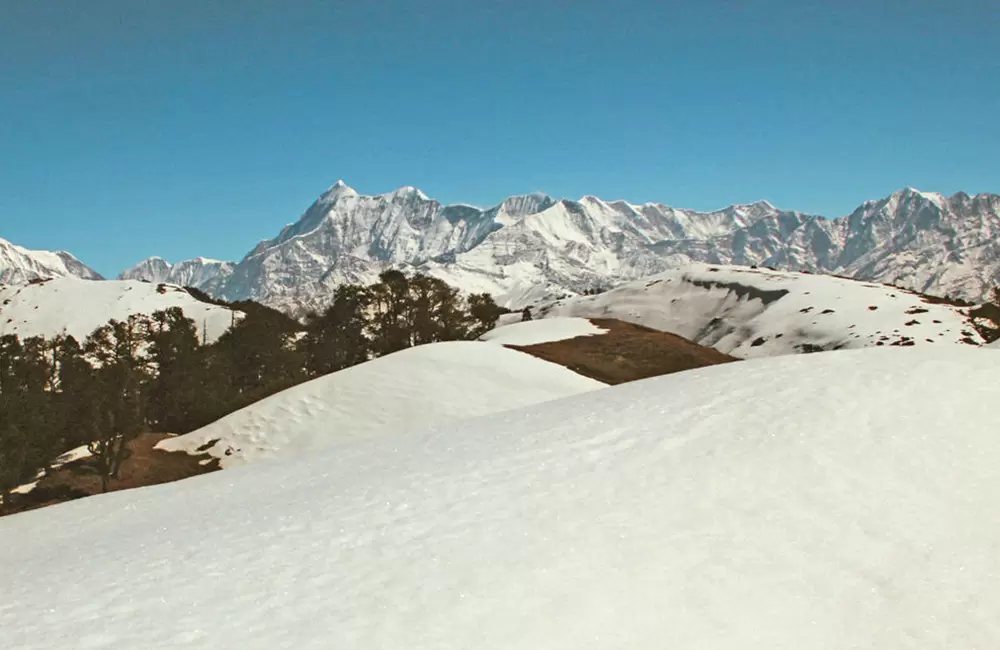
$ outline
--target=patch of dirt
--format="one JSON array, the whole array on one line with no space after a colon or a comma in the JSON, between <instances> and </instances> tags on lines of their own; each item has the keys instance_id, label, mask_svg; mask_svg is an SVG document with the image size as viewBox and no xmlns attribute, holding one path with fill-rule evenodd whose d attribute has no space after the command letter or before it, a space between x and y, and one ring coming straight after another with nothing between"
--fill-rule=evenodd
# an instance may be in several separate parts
<instances>
[{"instance_id":1,"label":"patch of dirt","mask_svg":"<svg viewBox=\"0 0 1000 650\"><path fill-rule=\"evenodd\" d=\"M605 334L579 337L566 340L526 346L508 346L542 359L562 365L580 374L610 385L615 385L628 382L716 364L739 361L735 358L711 348L702 346L676 335L613 319L590 319L593 324L607 330Z\"/></svg>"},{"instance_id":2,"label":"patch of dirt","mask_svg":"<svg viewBox=\"0 0 1000 650\"><path fill-rule=\"evenodd\" d=\"M214 471L219 469L218 460L209 456L194 456L180 452L168 452L153 448L158 442L171 436L167 434L144 433L129 444L129 455L123 463L117 479L111 478L108 492L171 482ZM0 515L11 514L72 500L101 493L101 479L90 459L86 458L69 463L51 471L39 481L37 486L28 493L12 495L11 503L0 509Z\"/></svg>"}]
</instances>

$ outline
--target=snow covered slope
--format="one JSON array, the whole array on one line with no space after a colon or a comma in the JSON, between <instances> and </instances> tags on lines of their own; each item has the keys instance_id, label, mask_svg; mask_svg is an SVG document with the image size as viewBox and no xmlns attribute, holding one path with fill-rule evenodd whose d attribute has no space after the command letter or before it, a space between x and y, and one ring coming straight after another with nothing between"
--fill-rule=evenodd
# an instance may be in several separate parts
<instances>
[{"instance_id":1,"label":"snow covered slope","mask_svg":"<svg viewBox=\"0 0 1000 650\"><path fill-rule=\"evenodd\" d=\"M258 464L152 488L114 493L0 519L0 579L5 597L0 610L0 647L33 650L118 648L315 649L333 648L643 650L663 647L762 650L990 648L1000 647L1000 518L1000 438L995 433L995 353L976 348L938 347L801 355L718 366L629 384L471 421L346 442L301 458Z\"/></svg>"},{"instance_id":2,"label":"snow covered slope","mask_svg":"<svg viewBox=\"0 0 1000 650\"><path fill-rule=\"evenodd\" d=\"M205 332L209 341L214 340L231 326L232 312L227 308L200 302L180 287L135 281L107 281L95 282L66 277L33 284L0 286L0 335L15 334L22 338L39 335L49 337L67 333L81 340L110 319L125 320L129 315L139 313L148 314L174 306L181 307L186 316L193 319L200 333Z\"/></svg>"},{"instance_id":3,"label":"snow covered slope","mask_svg":"<svg viewBox=\"0 0 1000 650\"><path fill-rule=\"evenodd\" d=\"M340 181L320 196L298 221L285 227L275 238L261 242L235 266L202 266L201 287L230 300L251 298L288 311L325 306L332 288L344 282L372 282L380 271L390 267L426 272L468 292L491 292L501 304L512 307L603 288L695 262L768 266L837 274L895 284L934 294L979 299L1000 281L1000 196L987 194L943 196L906 188L878 201L867 201L847 217L832 220L777 208L764 200L704 213L655 203L637 204L588 197L558 200L543 194L514 196L491 208L441 204L411 186L376 196L364 196ZM130 277L159 279L165 271L155 259L125 273Z\"/></svg>"},{"instance_id":4,"label":"snow covered slope","mask_svg":"<svg viewBox=\"0 0 1000 650\"><path fill-rule=\"evenodd\" d=\"M97 272L89 268L69 253L31 250L18 246L0 238L0 284L19 284L34 280L61 277L79 277L85 279L96 280L103 279Z\"/></svg>"},{"instance_id":5,"label":"snow covered slope","mask_svg":"<svg viewBox=\"0 0 1000 650\"><path fill-rule=\"evenodd\" d=\"M828 276L741 267L696 264L623 285L602 294L560 300L531 311L537 317L557 317L614 318L670 332L738 357L747 358L823 350L885 346L976 345L983 343L962 309L944 304L931 304L917 294L892 287Z\"/></svg>"},{"instance_id":6,"label":"snow covered slope","mask_svg":"<svg viewBox=\"0 0 1000 650\"><path fill-rule=\"evenodd\" d=\"M413 347L300 385L267 398L189 434L161 441L157 447L167 451L183 451L195 454L208 453L220 459L224 468L275 456L284 456L322 447L336 441L434 424L442 424L508 409L516 408L605 387L600 383L559 366L513 350L477 342L448 342Z\"/></svg>"},{"instance_id":7,"label":"snow covered slope","mask_svg":"<svg viewBox=\"0 0 1000 650\"><path fill-rule=\"evenodd\" d=\"M118 279L123 280L135 279L158 283L166 283L186 287L194 287L210 293L217 293L221 284L232 273L233 263L205 258L201 257L172 264L159 257L151 257L119 274Z\"/></svg>"},{"instance_id":8,"label":"snow covered slope","mask_svg":"<svg viewBox=\"0 0 1000 650\"><path fill-rule=\"evenodd\" d=\"M500 326L481 336L480 340L502 345L527 346L570 339L582 336L590 336L604 334L607 330L595 325L585 318L549 318L544 320L536 320L520 322Z\"/></svg>"}]
</instances>

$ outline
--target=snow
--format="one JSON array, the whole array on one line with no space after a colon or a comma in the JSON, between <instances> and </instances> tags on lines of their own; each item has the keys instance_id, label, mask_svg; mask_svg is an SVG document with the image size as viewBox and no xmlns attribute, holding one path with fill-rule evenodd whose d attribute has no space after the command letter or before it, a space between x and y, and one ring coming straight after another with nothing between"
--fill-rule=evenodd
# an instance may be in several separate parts
<instances>
[{"instance_id":1,"label":"snow","mask_svg":"<svg viewBox=\"0 0 1000 650\"><path fill-rule=\"evenodd\" d=\"M162 294L156 284L132 280L110 281L91 281L68 277L54 279L38 284L0 286L0 335L15 334L23 339L33 336L53 337L64 332L82 340L98 327L107 323L109 319L126 320L129 315L140 313L151 315L154 311L166 309L173 306L181 307L186 316L194 320L200 336L204 330L209 342L214 341L232 324L232 312L227 308L198 301L183 289L177 286L165 285Z\"/></svg>"},{"instance_id":2,"label":"snow","mask_svg":"<svg viewBox=\"0 0 1000 650\"><path fill-rule=\"evenodd\" d=\"M183 451L194 454L204 453L203 447L217 440L208 450L226 468L277 456L294 455L324 447L334 441L375 435L423 425L442 424L603 388L604 384L577 374L561 366L509 349L480 342L447 342L415 347L322 377L278 393L193 432L161 441L156 447L168 451Z\"/></svg>"},{"instance_id":3,"label":"snow","mask_svg":"<svg viewBox=\"0 0 1000 650\"><path fill-rule=\"evenodd\" d=\"M41 278L72 276L95 280L102 278L99 274L85 265L72 255L63 251L57 252L42 250L31 250L14 244L0 237L0 284L17 284Z\"/></svg>"},{"instance_id":4,"label":"snow","mask_svg":"<svg viewBox=\"0 0 1000 650\"><path fill-rule=\"evenodd\" d=\"M582 336L591 336L605 333L609 331L595 325L585 318L553 318L549 319L525 321L498 327L480 337L480 340L502 345L527 346L570 339Z\"/></svg>"},{"instance_id":5,"label":"snow","mask_svg":"<svg viewBox=\"0 0 1000 650\"><path fill-rule=\"evenodd\" d=\"M311 454L143 489L112 493L0 519L1 647L23 650L126 648L300 649L357 648L461 649L542 648L553 650L688 648L795 650L830 648L994 648L1000 646L1000 519L1000 438L994 434L995 368L991 353L942 347L851 351L756 360L675 374L441 427L401 427L395 434L348 441Z\"/></svg>"},{"instance_id":6,"label":"snow","mask_svg":"<svg viewBox=\"0 0 1000 650\"><path fill-rule=\"evenodd\" d=\"M904 344L916 346L982 344L963 310L949 305L926 303L919 295L893 287L828 276L721 265L694 264L626 284L601 294L560 300L531 311L537 317L615 318L674 333L741 358L782 355L820 349L877 347Z\"/></svg>"},{"instance_id":7,"label":"snow","mask_svg":"<svg viewBox=\"0 0 1000 650\"><path fill-rule=\"evenodd\" d=\"M1000 339L999 339L985 345L985 347L989 348L1000 349Z\"/></svg>"},{"instance_id":8,"label":"snow","mask_svg":"<svg viewBox=\"0 0 1000 650\"><path fill-rule=\"evenodd\" d=\"M934 204L940 208L945 204L946 200L942 194L935 192L925 192L915 188L908 187L907 190L920 196L926 200Z\"/></svg>"}]
</instances>

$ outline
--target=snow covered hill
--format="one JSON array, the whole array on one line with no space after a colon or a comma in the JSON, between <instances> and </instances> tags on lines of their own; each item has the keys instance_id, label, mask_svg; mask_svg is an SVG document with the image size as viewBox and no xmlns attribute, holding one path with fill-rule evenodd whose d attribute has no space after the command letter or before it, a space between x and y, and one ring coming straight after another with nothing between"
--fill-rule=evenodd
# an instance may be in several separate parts
<instances>
[{"instance_id":1,"label":"snow covered hill","mask_svg":"<svg viewBox=\"0 0 1000 650\"><path fill-rule=\"evenodd\" d=\"M193 454L207 453L219 459L223 468L277 456L285 456L321 448L335 441L363 437L427 425L440 424L534 404L604 387L601 383L579 375L563 367L500 346L468 341L430 344L411 348L287 389L191 433L162 441L156 447L165 451L183 451Z\"/></svg>"},{"instance_id":2,"label":"snow covered hill","mask_svg":"<svg viewBox=\"0 0 1000 650\"><path fill-rule=\"evenodd\" d=\"M1000 519L1000 437L994 435L996 359L993 351L943 346L790 356L723 365L612 388L436 428L400 427L395 434L348 440L311 454L150 488L114 493L0 519L0 580L6 597L0 611L0 647L27 650L78 648L326 649L330 648L495 649L717 648L754 650L988 648L1000 647Z\"/></svg>"},{"instance_id":3,"label":"snow covered hill","mask_svg":"<svg viewBox=\"0 0 1000 650\"><path fill-rule=\"evenodd\" d=\"M275 238L261 242L234 267L206 267L201 287L230 300L250 298L290 311L324 306L332 288L344 282L370 282L388 266L428 273L466 291L491 292L504 306L519 307L546 299L603 288L695 262L719 264L762 265L837 274L909 287L927 293L978 300L1000 281L1000 196L987 194L945 196L906 188L878 201L867 201L849 216L831 220L778 208L765 201L706 212L674 208L659 203L635 204L586 196L578 200L558 200L543 194L514 196L487 210L461 204L444 205L411 186L377 196L364 196L340 181L320 196L298 221L284 228ZM161 261L152 260L126 272L129 277L156 279L162 276Z\"/></svg>"},{"instance_id":4,"label":"snow covered hill","mask_svg":"<svg viewBox=\"0 0 1000 650\"><path fill-rule=\"evenodd\" d=\"M0 335L15 334L22 339L38 335L50 337L65 333L82 340L98 327L107 323L109 319L125 320L129 315L140 313L150 315L155 311L177 306L182 308L186 316L194 320L199 333L205 332L208 341L213 341L230 327L233 317L231 309L198 301L181 287L136 281L86 281L71 276L32 284L0 286Z\"/></svg>"},{"instance_id":5,"label":"snow covered hill","mask_svg":"<svg viewBox=\"0 0 1000 650\"><path fill-rule=\"evenodd\" d=\"M33 280L63 277L76 277L92 280L104 279L98 273L85 265L72 255L66 252L58 252L31 250L18 246L0 238L0 285L26 283Z\"/></svg>"},{"instance_id":6,"label":"snow covered hill","mask_svg":"<svg viewBox=\"0 0 1000 650\"><path fill-rule=\"evenodd\" d=\"M829 276L742 267L696 264L623 285L602 294L564 299L531 310L535 317L614 318L669 332L738 357L747 358L836 349L890 346L980 345L983 341L970 324L965 310L950 305L931 302L917 294L898 288Z\"/></svg>"}]
</instances>

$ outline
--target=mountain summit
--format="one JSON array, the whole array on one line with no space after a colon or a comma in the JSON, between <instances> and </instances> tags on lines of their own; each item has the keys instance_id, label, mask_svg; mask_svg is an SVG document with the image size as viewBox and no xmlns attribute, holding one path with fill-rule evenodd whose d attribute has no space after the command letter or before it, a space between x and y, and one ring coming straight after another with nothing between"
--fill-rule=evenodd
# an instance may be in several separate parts
<instances>
[{"instance_id":1,"label":"mountain summit","mask_svg":"<svg viewBox=\"0 0 1000 650\"><path fill-rule=\"evenodd\" d=\"M69 253L63 251L55 252L49 251L31 250L15 245L0 237L0 284L20 284L34 280L73 276L90 280L102 280L102 276Z\"/></svg>"},{"instance_id":2,"label":"mountain summit","mask_svg":"<svg viewBox=\"0 0 1000 650\"><path fill-rule=\"evenodd\" d=\"M709 212L675 208L659 203L635 204L586 196L578 200L556 199L541 193L513 196L487 209L464 204L443 205L412 186L375 196L362 195L340 180L320 196L296 222L285 227L275 238L262 241L235 266L202 267L192 283L226 299L253 299L291 311L322 306L338 283L371 281L386 267L420 270L468 291L490 291L502 304L516 308L542 299L588 291L694 262L771 266L892 283L928 293L978 299L1000 280L1000 195L956 193L953 197L906 188L879 200L865 202L849 215L835 220L778 208L766 201L735 205ZM122 276L162 279L149 260Z\"/></svg>"},{"instance_id":3,"label":"mountain summit","mask_svg":"<svg viewBox=\"0 0 1000 650\"><path fill-rule=\"evenodd\" d=\"M233 263L205 258L201 257L172 264L159 257L151 257L119 274L118 280L143 280L154 282L196 287L211 293L215 293L228 276L232 273Z\"/></svg>"}]
</instances>

